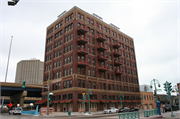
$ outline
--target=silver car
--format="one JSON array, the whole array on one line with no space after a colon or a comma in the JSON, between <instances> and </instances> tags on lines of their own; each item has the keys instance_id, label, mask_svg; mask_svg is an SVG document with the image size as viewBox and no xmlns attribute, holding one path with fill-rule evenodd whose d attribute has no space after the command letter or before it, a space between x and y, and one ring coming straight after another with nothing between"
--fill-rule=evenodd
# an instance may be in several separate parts
<instances>
[{"instance_id":1,"label":"silver car","mask_svg":"<svg viewBox=\"0 0 180 119\"><path fill-rule=\"evenodd\" d=\"M114 107L110 107L112 108L109 108L105 110L104 111L105 115L107 113L111 114L109 113L118 113L118 109Z\"/></svg>"},{"instance_id":2,"label":"silver car","mask_svg":"<svg viewBox=\"0 0 180 119\"><path fill-rule=\"evenodd\" d=\"M13 109L9 110L9 116L11 114L16 115L17 114L21 115L21 109L19 108L11 108Z\"/></svg>"}]
</instances>

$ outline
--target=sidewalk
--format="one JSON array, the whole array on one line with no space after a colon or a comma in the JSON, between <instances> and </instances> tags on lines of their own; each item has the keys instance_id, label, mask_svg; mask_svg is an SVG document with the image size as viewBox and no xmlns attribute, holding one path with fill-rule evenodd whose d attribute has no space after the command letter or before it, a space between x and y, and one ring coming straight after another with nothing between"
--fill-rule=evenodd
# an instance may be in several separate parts
<instances>
[{"instance_id":1,"label":"sidewalk","mask_svg":"<svg viewBox=\"0 0 180 119\"><path fill-rule=\"evenodd\" d=\"M84 112L71 112L71 116L86 117L90 117L94 118L111 116L118 116L119 114L120 113L107 114L103 114L103 111L100 111L96 112L91 112L89 115L87 111L84 115ZM152 119L159 118L174 119L180 119L180 110L176 111L173 111L173 113L175 117L171 117L171 112L161 113L161 115L146 117L144 118L144 116L143 118L141 114L140 118L142 119ZM53 114L49 114L48 118L49 117L65 117L69 116L68 113L69 112L53 112ZM48 116L46 115L37 115L40 116ZM142 111L141 109L140 112Z\"/></svg>"},{"instance_id":2,"label":"sidewalk","mask_svg":"<svg viewBox=\"0 0 180 119\"><path fill-rule=\"evenodd\" d=\"M168 118L171 119L180 119L180 110L176 111L173 111L173 113L175 117L171 117L171 112L161 113L163 117L167 118L168 119Z\"/></svg>"}]
</instances>

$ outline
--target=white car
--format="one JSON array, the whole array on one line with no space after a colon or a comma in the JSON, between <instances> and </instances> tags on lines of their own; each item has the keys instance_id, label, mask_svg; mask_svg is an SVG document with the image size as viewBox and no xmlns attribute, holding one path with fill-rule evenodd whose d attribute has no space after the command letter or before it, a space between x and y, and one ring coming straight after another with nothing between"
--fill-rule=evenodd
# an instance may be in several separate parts
<instances>
[{"instance_id":1,"label":"white car","mask_svg":"<svg viewBox=\"0 0 180 119\"><path fill-rule=\"evenodd\" d=\"M104 111L105 115L107 113L118 113L118 109L114 107L110 107L112 108L109 108L105 110Z\"/></svg>"},{"instance_id":2,"label":"white car","mask_svg":"<svg viewBox=\"0 0 180 119\"><path fill-rule=\"evenodd\" d=\"M21 109L19 108L12 108L14 109L9 110L9 116L11 114L16 115L17 114L21 115Z\"/></svg>"}]
</instances>

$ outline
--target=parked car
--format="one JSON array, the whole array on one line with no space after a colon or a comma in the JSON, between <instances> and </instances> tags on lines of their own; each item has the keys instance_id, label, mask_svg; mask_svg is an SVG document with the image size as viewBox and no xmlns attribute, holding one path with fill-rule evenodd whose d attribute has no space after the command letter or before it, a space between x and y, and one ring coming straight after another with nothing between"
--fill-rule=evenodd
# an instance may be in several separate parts
<instances>
[{"instance_id":1,"label":"parked car","mask_svg":"<svg viewBox=\"0 0 180 119\"><path fill-rule=\"evenodd\" d=\"M122 107L124 108L119 109L118 113L125 112L130 112L130 109L127 107Z\"/></svg>"},{"instance_id":2,"label":"parked car","mask_svg":"<svg viewBox=\"0 0 180 119\"><path fill-rule=\"evenodd\" d=\"M164 110L166 111L164 112L171 111L171 109L170 105L165 105Z\"/></svg>"},{"instance_id":3,"label":"parked car","mask_svg":"<svg viewBox=\"0 0 180 119\"><path fill-rule=\"evenodd\" d=\"M16 115L17 114L21 115L21 109L19 108L11 108L13 109L9 110L9 116L11 114Z\"/></svg>"},{"instance_id":4,"label":"parked car","mask_svg":"<svg viewBox=\"0 0 180 119\"><path fill-rule=\"evenodd\" d=\"M179 110L179 106L177 105L172 105L172 110L174 111Z\"/></svg>"},{"instance_id":5,"label":"parked car","mask_svg":"<svg viewBox=\"0 0 180 119\"><path fill-rule=\"evenodd\" d=\"M171 108L169 104L167 104L167 106L166 104L164 108L165 112L170 111L171 111ZM179 110L179 106L177 105L172 105L172 110L174 111Z\"/></svg>"},{"instance_id":6,"label":"parked car","mask_svg":"<svg viewBox=\"0 0 180 119\"><path fill-rule=\"evenodd\" d=\"M135 111L139 111L139 108L138 107L134 107L130 109L131 112Z\"/></svg>"},{"instance_id":7,"label":"parked car","mask_svg":"<svg viewBox=\"0 0 180 119\"><path fill-rule=\"evenodd\" d=\"M105 115L107 113L111 114L109 113L118 113L118 109L114 107L111 107L111 108L104 110Z\"/></svg>"}]
</instances>

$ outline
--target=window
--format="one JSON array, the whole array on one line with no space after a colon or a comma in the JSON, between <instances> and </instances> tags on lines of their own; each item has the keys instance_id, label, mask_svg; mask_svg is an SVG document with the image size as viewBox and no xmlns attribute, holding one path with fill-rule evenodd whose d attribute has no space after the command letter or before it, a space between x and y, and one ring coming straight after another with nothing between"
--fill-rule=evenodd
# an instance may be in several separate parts
<instances>
[{"instance_id":1,"label":"window","mask_svg":"<svg viewBox=\"0 0 180 119\"><path fill-rule=\"evenodd\" d=\"M87 23L90 23L90 19L88 17L87 19Z\"/></svg>"},{"instance_id":2,"label":"window","mask_svg":"<svg viewBox=\"0 0 180 119\"><path fill-rule=\"evenodd\" d=\"M90 47L88 47L88 51L90 54Z\"/></svg>"},{"instance_id":3,"label":"window","mask_svg":"<svg viewBox=\"0 0 180 119\"><path fill-rule=\"evenodd\" d=\"M95 55L94 49L92 49L92 54Z\"/></svg>"},{"instance_id":4,"label":"window","mask_svg":"<svg viewBox=\"0 0 180 119\"><path fill-rule=\"evenodd\" d=\"M117 91L119 91L119 88L117 84L116 87Z\"/></svg>"},{"instance_id":5,"label":"window","mask_svg":"<svg viewBox=\"0 0 180 119\"><path fill-rule=\"evenodd\" d=\"M111 74L111 80L113 80L113 74Z\"/></svg>"},{"instance_id":6,"label":"window","mask_svg":"<svg viewBox=\"0 0 180 119\"><path fill-rule=\"evenodd\" d=\"M95 60L93 58L92 64L93 62L93 66L95 66Z\"/></svg>"},{"instance_id":7,"label":"window","mask_svg":"<svg viewBox=\"0 0 180 119\"><path fill-rule=\"evenodd\" d=\"M84 16L82 14L81 18L83 22L84 20Z\"/></svg>"},{"instance_id":8,"label":"window","mask_svg":"<svg viewBox=\"0 0 180 119\"><path fill-rule=\"evenodd\" d=\"M82 80L82 87L85 88L85 80Z\"/></svg>"},{"instance_id":9,"label":"window","mask_svg":"<svg viewBox=\"0 0 180 119\"><path fill-rule=\"evenodd\" d=\"M61 71L59 71L59 78L61 78Z\"/></svg>"},{"instance_id":10,"label":"window","mask_svg":"<svg viewBox=\"0 0 180 119\"><path fill-rule=\"evenodd\" d=\"M64 49L64 53L66 53L66 46Z\"/></svg>"},{"instance_id":11,"label":"window","mask_svg":"<svg viewBox=\"0 0 180 119\"><path fill-rule=\"evenodd\" d=\"M66 94L64 95L63 96L63 100L67 100L67 94Z\"/></svg>"},{"instance_id":12,"label":"window","mask_svg":"<svg viewBox=\"0 0 180 119\"><path fill-rule=\"evenodd\" d=\"M68 94L68 99L73 99L73 94Z\"/></svg>"},{"instance_id":13,"label":"window","mask_svg":"<svg viewBox=\"0 0 180 119\"><path fill-rule=\"evenodd\" d=\"M86 37L88 38L88 43L90 43L90 37Z\"/></svg>"},{"instance_id":14,"label":"window","mask_svg":"<svg viewBox=\"0 0 180 119\"><path fill-rule=\"evenodd\" d=\"M67 83L67 88L69 88L69 81L65 82Z\"/></svg>"},{"instance_id":15,"label":"window","mask_svg":"<svg viewBox=\"0 0 180 119\"><path fill-rule=\"evenodd\" d=\"M70 84L69 86L71 89L72 85L72 80L70 80Z\"/></svg>"},{"instance_id":16,"label":"window","mask_svg":"<svg viewBox=\"0 0 180 119\"><path fill-rule=\"evenodd\" d=\"M73 58L71 54L70 58L70 62L72 62L72 58Z\"/></svg>"},{"instance_id":17,"label":"window","mask_svg":"<svg viewBox=\"0 0 180 119\"><path fill-rule=\"evenodd\" d=\"M85 75L85 68L82 68L82 74Z\"/></svg>"},{"instance_id":18,"label":"window","mask_svg":"<svg viewBox=\"0 0 180 119\"><path fill-rule=\"evenodd\" d=\"M114 90L114 84L112 84L112 90Z\"/></svg>"},{"instance_id":19,"label":"window","mask_svg":"<svg viewBox=\"0 0 180 119\"><path fill-rule=\"evenodd\" d=\"M61 59L59 62L59 66L61 66Z\"/></svg>"},{"instance_id":20,"label":"window","mask_svg":"<svg viewBox=\"0 0 180 119\"><path fill-rule=\"evenodd\" d=\"M93 70L93 77L97 76L95 74L95 70Z\"/></svg>"},{"instance_id":21,"label":"window","mask_svg":"<svg viewBox=\"0 0 180 119\"><path fill-rule=\"evenodd\" d=\"M94 36L94 31L95 30L91 29L91 32Z\"/></svg>"},{"instance_id":22,"label":"window","mask_svg":"<svg viewBox=\"0 0 180 119\"><path fill-rule=\"evenodd\" d=\"M63 84L63 89L67 88L66 87L66 81L64 81Z\"/></svg>"},{"instance_id":23,"label":"window","mask_svg":"<svg viewBox=\"0 0 180 119\"><path fill-rule=\"evenodd\" d=\"M73 44L71 44L71 50L73 50Z\"/></svg>"},{"instance_id":24,"label":"window","mask_svg":"<svg viewBox=\"0 0 180 119\"><path fill-rule=\"evenodd\" d=\"M69 69L67 69L67 77L69 74Z\"/></svg>"},{"instance_id":25,"label":"window","mask_svg":"<svg viewBox=\"0 0 180 119\"><path fill-rule=\"evenodd\" d=\"M78 80L78 87L81 87L81 80Z\"/></svg>"},{"instance_id":26,"label":"window","mask_svg":"<svg viewBox=\"0 0 180 119\"><path fill-rule=\"evenodd\" d=\"M108 72L108 79L110 79L110 76Z\"/></svg>"},{"instance_id":27,"label":"window","mask_svg":"<svg viewBox=\"0 0 180 119\"><path fill-rule=\"evenodd\" d=\"M92 44L94 44L94 39L92 37Z\"/></svg>"},{"instance_id":28,"label":"window","mask_svg":"<svg viewBox=\"0 0 180 119\"><path fill-rule=\"evenodd\" d=\"M93 82L89 81L89 88L92 88L92 83Z\"/></svg>"},{"instance_id":29,"label":"window","mask_svg":"<svg viewBox=\"0 0 180 119\"><path fill-rule=\"evenodd\" d=\"M109 83L109 90L111 90L111 85Z\"/></svg>"},{"instance_id":30,"label":"window","mask_svg":"<svg viewBox=\"0 0 180 119\"><path fill-rule=\"evenodd\" d=\"M110 66L110 70L112 70L112 63Z\"/></svg>"},{"instance_id":31,"label":"window","mask_svg":"<svg viewBox=\"0 0 180 119\"><path fill-rule=\"evenodd\" d=\"M78 66L78 74L80 74L80 68Z\"/></svg>"},{"instance_id":32,"label":"window","mask_svg":"<svg viewBox=\"0 0 180 119\"><path fill-rule=\"evenodd\" d=\"M67 63L69 63L69 56L67 59Z\"/></svg>"},{"instance_id":33,"label":"window","mask_svg":"<svg viewBox=\"0 0 180 119\"><path fill-rule=\"evenodd\" d=\"M106 90L106 83L104 83L103 86L104 86L104 90Z\"/></svg>"},{"instance_id":34,"label":"window","mask_svg":"<svg viewBox=\"0 0 180 119\"><path fill-rule=\"evenodd\" d=\"M94 82L94 89L96 89L96 82Z\"/></svg>"},{"instance_id":35,"label":"window","mask_svg":"<svg viewBox=\"0 0 180 119\"><path fill-rule=\"evenodd\" d=\"M58 88L60 91L61 87L61 83L58 83Z\"/></svg>"},{"instance_id":36,"label":"window","mask_svg":"<svg viewBox=\"0 0 180 119\"><path fill-rule=\"evenodd\" d=\"M79 12L78 14L78 18L79 20L81 16Z\"/></svg>"},{"instance_id":37,"label":"window","mask_svg":"<svg viewBox=\"0 0 180 119\"><path fill-rule=\"evenodd\" d=\"M94 21L92 19L91 21L91 25L94 25Z\"/></svg>"},{"instance_id":38,"label":"window","mask_svg":"<svg viewBox=\"0 0 180 119\"><path fill-rule=\"evenodd\" d=\"M91 76L91 70L89 68L88 72L88 76Z\"/></svg>"},{"instance_id":39,"label":"window","mask_svg":"<svg viewBox=\"0 0 180 119\"><path fill-rule=\"evenodd\" d=\"M100 30L102 30L102 25L100 25Z\"/></svg>"},{"instance_id":40,"label":"window","mask_svg":"<svg viewBox=\"0 0 180 119\"><path fill-rule=\"evenodd\" d=\"M70 74L71 76L73 71L71 70L73 70L71 66L70 70Z\"/></svg>"},{"instance_id":41,"label":"window","mask_svg":"<svg viewBox=\"0 0 180 119\"><path fill-rule=\"evenodd\" d=\"M91 60L92 59L88 58L88 61L91 66Z\"/></svg>"}]
</instances>

